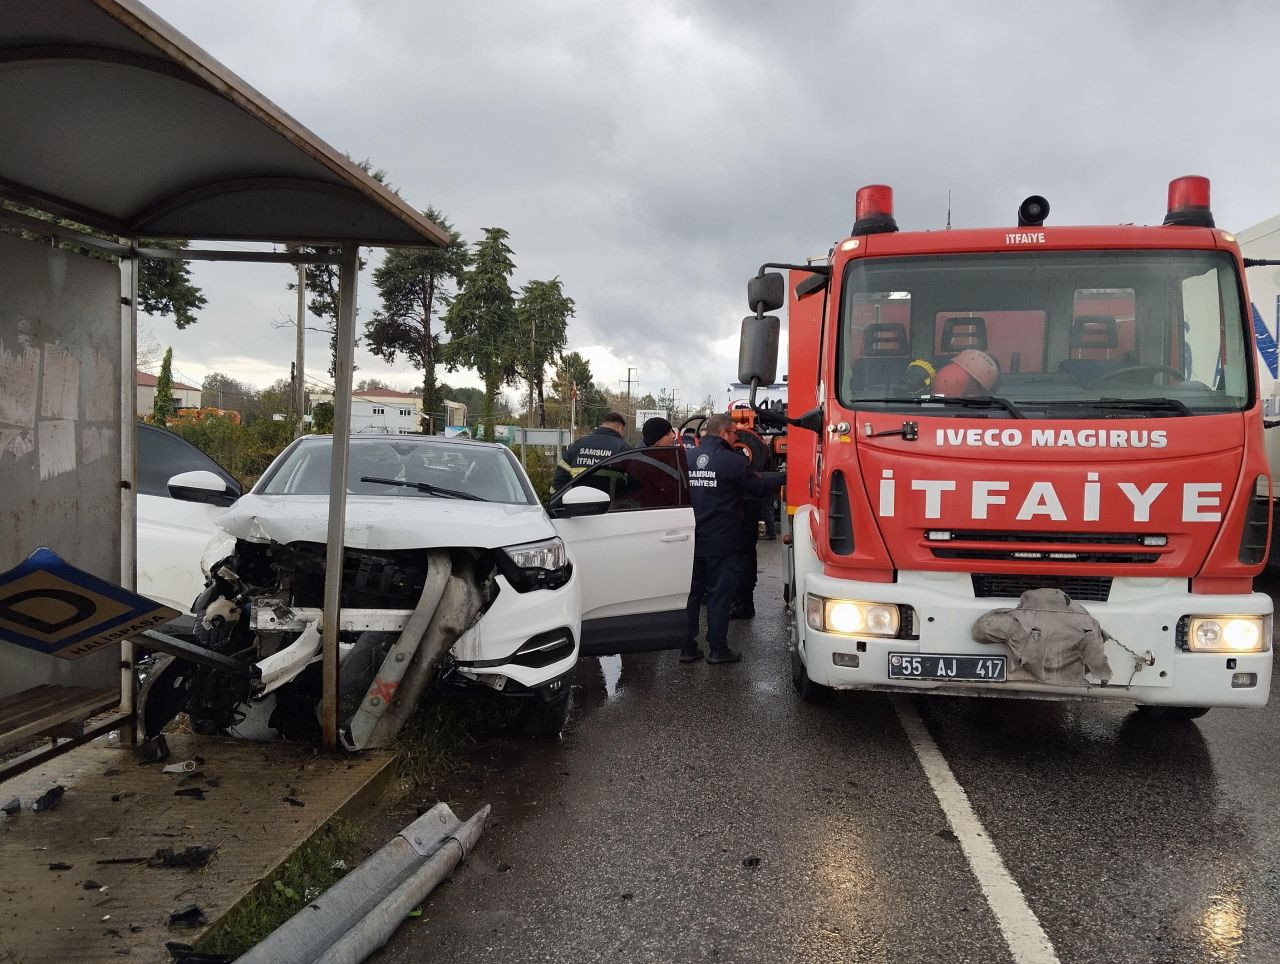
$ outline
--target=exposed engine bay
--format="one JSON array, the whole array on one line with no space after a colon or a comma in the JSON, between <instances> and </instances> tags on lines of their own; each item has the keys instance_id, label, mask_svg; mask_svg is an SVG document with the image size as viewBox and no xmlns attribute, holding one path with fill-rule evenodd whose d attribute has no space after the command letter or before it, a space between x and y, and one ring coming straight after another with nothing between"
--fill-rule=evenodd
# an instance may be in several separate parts
<instances>
[{"instance_id":1,"label":"exposed engine bay","mask_svg":"<svg viewBox=\"0 0 1280 964\"><path fill-rule=\"evenodd\" d=\"M193 605L197 647L244 665L244 674L169 654L150 656L140 697L139 718L148 739L184 710L197 733L222 733L249 739L320 740L321 656L326 546L318 543L236 540L232 554L210 565L206 588ZM462 633L475 624L497 597L499 561L494 550L463 548L365 550L348 548L344 554L339 635L339 732L342 745L351 750L386 745L447 667L449 651Z\"/></svg>"}]
</instances>

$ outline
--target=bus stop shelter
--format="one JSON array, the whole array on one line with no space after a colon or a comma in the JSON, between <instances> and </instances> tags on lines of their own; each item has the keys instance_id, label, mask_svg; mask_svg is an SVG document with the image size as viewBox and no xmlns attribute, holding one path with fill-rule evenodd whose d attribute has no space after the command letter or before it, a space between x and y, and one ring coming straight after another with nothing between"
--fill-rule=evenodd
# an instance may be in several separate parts
<instances>
[{"instance_id":1,"label":"bus stop shelter","mask_svg":"<svg viewBox=\"0 0 1280 964\"><path fill-rule=\"evenodd\" d=\"M337 264L340 294L325 612L338 614L343 539L359 246L437 246L448 242L444 232L135 0L10 0L0 21L0 115L6 119L6 136L0 140L0 400L0 572L9 572L41 545L106 582L133 589L136 569L134 374L139 266L142 258ZM127 639L69 660L0 640L0 760L33 737L70 737L33 754L32 758L132 722L135 685L133 642ZM337 743L338 618L325 619L323 729L327 749ZM179 253L147 244L155 239L286 243L308 247L306 254L193 247ZM0 628L21 609L0 584ZM0 776L30 763L22 757L0 764Z\"/></svg>"}]
</instances>

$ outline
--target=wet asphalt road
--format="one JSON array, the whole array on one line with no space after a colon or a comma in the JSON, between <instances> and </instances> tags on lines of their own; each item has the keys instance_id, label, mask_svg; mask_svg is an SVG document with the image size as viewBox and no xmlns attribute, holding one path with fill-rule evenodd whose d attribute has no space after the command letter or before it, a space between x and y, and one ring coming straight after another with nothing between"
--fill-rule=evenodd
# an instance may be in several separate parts
<instances>
[{"instance_id":1,"label":"wet asphalt road","mask_svg":"<svg viewBox=\"0 0 1280 964\"><path fill-rule=\"evenodd\" d=\"M490 742L468 750L469 776L445 792L460 814L491 801L494 814L476 853L428 903L422 918L404 925L378 961L715 961L1002 962L1015 960L888 697L878 694L841 694L824 706L805 706L792 693L782 635L779 547L762 542L758 616L752 623L734 622L731 639L747 656L740 666L679 665L673 652L581 662L571 724L559 745ZM1280 789L1277 785L1277 711L1214 711L1194 723L1148 725L1118 706L935 698L906 701L919 713L1061 962L1280 962Z\"/></svg>"}]
</instances>

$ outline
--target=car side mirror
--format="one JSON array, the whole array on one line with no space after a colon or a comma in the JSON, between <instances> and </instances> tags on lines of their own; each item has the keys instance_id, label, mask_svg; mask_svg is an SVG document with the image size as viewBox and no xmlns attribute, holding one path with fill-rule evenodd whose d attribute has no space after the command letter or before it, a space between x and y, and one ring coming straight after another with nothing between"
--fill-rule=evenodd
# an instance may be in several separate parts
<instances>
[{"instance_id":1,"label":"car side mirror","mask_svg":"<svg viewBox=\"0 0 1280 964\"><path fill-rule=\"evenodd\" d=\"M238 494L230 488L224 479L209 470L195 470L178 474L168 480L167 487L171 497L178 500L221 506L228 506L235 502Z\"/></svg>"},{"instance_id":2,"label":"car side mirror","mask_svg":"<svg viewBox=\"0 0 1280 964\"><path fill-rule=\"evenodd\" d=\"M554 518L573 518L603 514L608 511L610 504L610 496L605 492L586 484L582 484L567 489L553 500L550 513Z\"/></svg>"}]
</instances>

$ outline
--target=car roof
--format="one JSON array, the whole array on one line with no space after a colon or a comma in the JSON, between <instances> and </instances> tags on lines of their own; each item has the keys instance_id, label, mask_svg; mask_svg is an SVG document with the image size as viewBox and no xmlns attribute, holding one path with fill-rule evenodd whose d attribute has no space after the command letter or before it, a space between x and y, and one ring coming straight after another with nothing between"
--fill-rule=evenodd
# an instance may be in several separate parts
<instances>
[{"instance_id":1,"label":"car roof","mask_svg":"<svg viewBox=\"0 0 1280 964\"><path fill-rule=\"evenodd\" d=\"M466 447L477 447L509 451L508 447L500 443L464 438L447 438L406 433L379 433L373 434L348 436L350 442L398 441L434 445ZM318 435L304 435L299 440L316 439L325 439L332 440L332 434Z\"/></svg>"}]
</instances>

